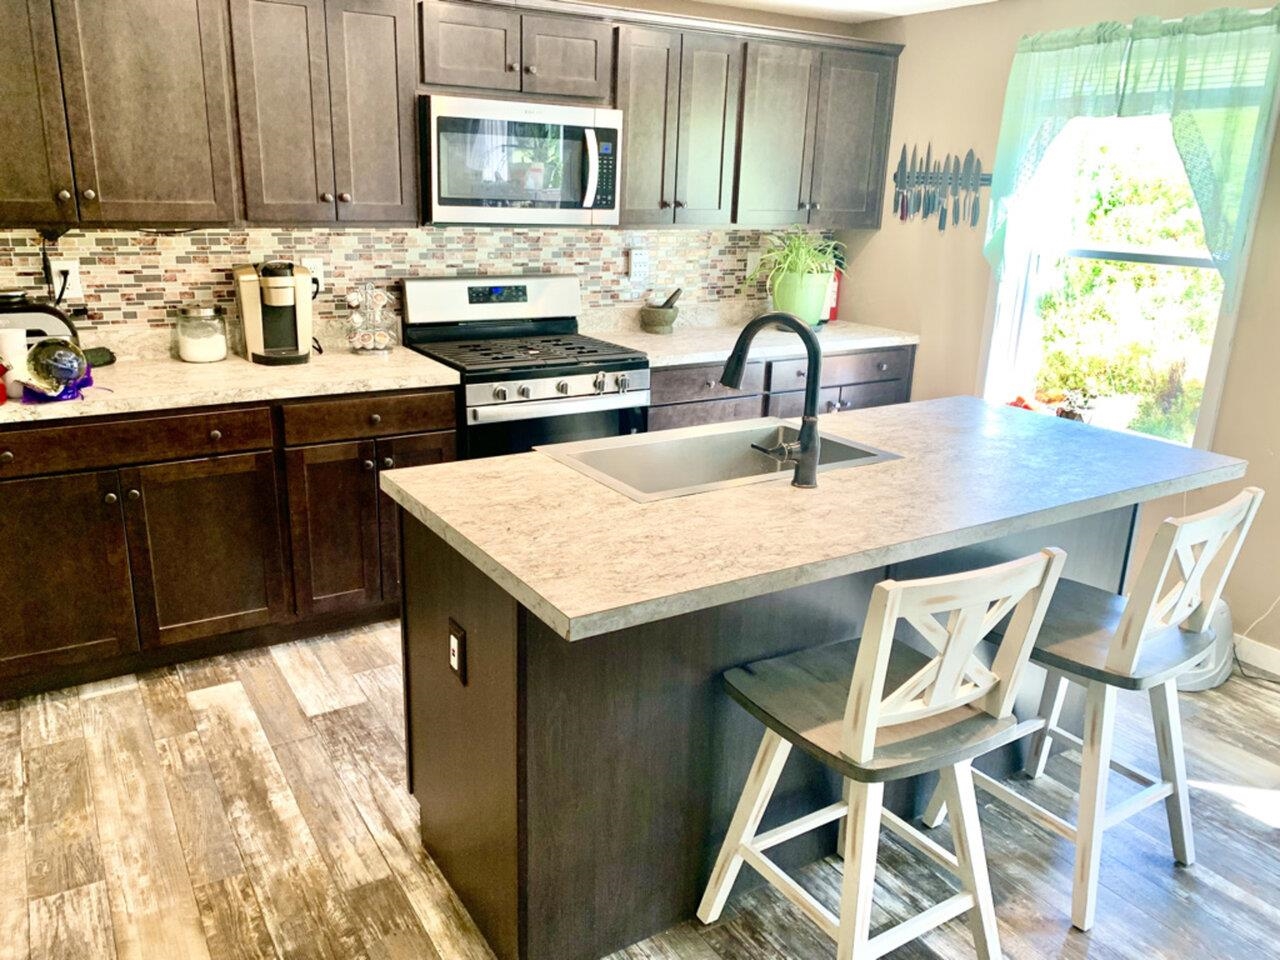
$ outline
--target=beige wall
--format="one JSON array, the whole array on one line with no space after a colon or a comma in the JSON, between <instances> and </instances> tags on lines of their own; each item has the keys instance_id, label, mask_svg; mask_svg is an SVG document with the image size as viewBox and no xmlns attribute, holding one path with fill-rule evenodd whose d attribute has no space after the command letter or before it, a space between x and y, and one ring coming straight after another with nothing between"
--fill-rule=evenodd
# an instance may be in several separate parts
<instances>
[{"instance_id":1,"label":"beige wall","mask_svg":"<svg viewBox=\"0 0 1280 960\"><path fill-rule=\"evenodd\" d=\"M988 167L994 158L1006 82L1017 39L1022 35L1110 19L1131 20L1140 15L1175 17L1223 5L1219 0L1002 0L994 4L860 25L859 36L903 43L892 139L891 167L903 142L934 145L935 154L974 149ZM916 399L976 392L984 323L990 312L991 272L981 252L984 229L939 232L920 221L903 224L887 218L880 232L848 234L851 263L842 298L841 315L858 321L913 330L921 335L915 390ZM1244 630L1280 593L1280 395L1280 269L1280 155L1272 161L1246 280L1214 448L1251 461L1247 481L1270 491L1228 590L1237 630ZM1161 516L1218 502L1234 491L1224 488L1148 508L1146 530ZM1280 647L1279 610L1252 631L1252 637Z\"/></svg>"}]
</instances>

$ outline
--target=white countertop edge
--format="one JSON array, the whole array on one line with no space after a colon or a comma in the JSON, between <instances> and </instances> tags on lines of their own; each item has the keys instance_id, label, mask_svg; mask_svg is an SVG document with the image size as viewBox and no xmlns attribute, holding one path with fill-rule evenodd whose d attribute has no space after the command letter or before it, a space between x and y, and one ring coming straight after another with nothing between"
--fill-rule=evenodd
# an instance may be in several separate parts
<instances>
[{"instance_id":1,"label":"white countertop edge","mask_svg":"<svg viewBox=\"0 0 1280 960\"><path fill-rule=\"evenodd\" d=\"M1240 460L1214 469L1104 495L889 546L779 570L575 616L559 609L411 496L395 480L394 471L381 476L382 490L495 582L564 639L571 642L731 602L736 602L986 541L1026 529L1047 526L1214 485L1243 477L1248 464Z\"/></svg>"}]
</instances>

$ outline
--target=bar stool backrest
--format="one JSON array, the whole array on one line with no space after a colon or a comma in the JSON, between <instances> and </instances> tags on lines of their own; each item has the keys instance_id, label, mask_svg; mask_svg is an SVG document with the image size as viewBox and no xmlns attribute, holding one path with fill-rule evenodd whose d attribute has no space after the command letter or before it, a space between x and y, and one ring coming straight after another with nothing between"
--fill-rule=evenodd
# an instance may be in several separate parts
<instances>
[{"instance_id":1,"label":"bar stool backrest","mask_svg":"<svg viewBox=\"0 0 1280 960\"><path fill-rule=\"evenodd\" d=\"M877 728L922 720L972 703L996 718L1010 715L1021 674L1029 657L1067 554L1058 548L1048 548L1038 553L984 569L911 581L885 580L874 587L854 670L843 725L843 752L855 762L864 763L872 759ZM896 627L902 619L913 626L937 654L922 668L886 696L884 689ZM974 655L977 646L1011 611L1012 617L989 669Z\"/></svg>"},{"instance_id":2,"label":"bar stool backrest","mask_svg":"<svg viewBox=\"0 0 1280 960\"><path fill-rule=\"evenodd\" d=\"M1145 639L1175 624L1193 632L1204 632L1264 495L1261 489L1249 486L1226 503L1190 516L1165 519L1155 537L1137 577L1108 652L1107 669L1124 674L1133 674ZM1224 559L1217 564L1213 563L1220 553Z\"/></svg>"}]
</instances>

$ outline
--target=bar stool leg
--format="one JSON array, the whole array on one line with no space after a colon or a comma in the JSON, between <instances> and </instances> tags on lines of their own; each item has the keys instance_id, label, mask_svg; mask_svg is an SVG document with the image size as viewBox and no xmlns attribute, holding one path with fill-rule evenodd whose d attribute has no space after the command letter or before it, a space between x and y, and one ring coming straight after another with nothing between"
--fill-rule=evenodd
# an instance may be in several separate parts
<instances>
[{"instance_id":1,"label":"bar stool leg","mask_svg":"<svg viewBox=\"0 0 1280 960\"><path fill-rule=\"evenodd\" d=\"M875 875L884 787L883 783L849 782L847 791L849 807L842 845L844 862L837 955L837 960L852 960L866 956L869 940Z\"/></svg>"},{"instance_id":2,"label":"bar stool leg","mask_svg":"<svg viewBox=\"0 0 1280 960\"><path fill-rule=\"evenodd\" d=\"M930 829L938 827L947 816L947 808L948 797L944 782L941 779L934 789L921 816L921 824Z\"/></svg>"},{"instance_id":3,"label":"bar stool leg","mask_svg":"<svg viewBox=\"0 0 1280 960\"><path fill-rule=\"evenodd\" d=\"M1188 866L1194 863L1195 857L1184 750L1176 681L1171 680L1149 690L1162 779L1173 784L1174 791L1165 801L1172 845L1176 862Z\"/></svg>"},{"instance_id":4,"label":"bar stool leg","mask_svg":"<svg viewBox=\"0 0 1280 960\"><path fill-rule=\"evenodd\" d=\"M1047 671L1038 715L1046 721L1046 725L1033 736L1024 766L1024 773L1031 778L1037 778L1043 774L1052 747L1052 737L1048 729L1059 724L1068 682L1066 677L1053 671Z\"/></svg>"},{"instance_id":5,"label":"bar stool leg","mask_svg":"<svg viewBox=\"0 0 1280 960\"><path fill-rule=\"evenodd\" d=\"M1115 687L1095 681L1087 685L1083 737L1083 752L1073 885L1072 924L1082 931L1088 931L1094 922L1102 841L1105 828L1107 785L1113 742L1116 695Z\"/></svg>"},{"instance_id":6,"label":"bar stool leg","mask_svg":"<svg viewBox=\"0 0 1280 960\"><path fill-rule=\"evenodd\" d=\"M737 807L696 915L705 923L712 923L719 918L742 866L741 846L754 838L790 752L792 745L770 729L766 729L745 784Z\"/></svg>"},{"instance_id":7,"label":"bar stool leg","mask_svg":"<svg viewBox=\"0 0 1280 960\"><path fill-rule=\"evenodd\" d=\"M942 769L939 790L946 793L951 817L956 856L960 867L959 875L964 889L973 895L976 905L967 914L979 960L999 960L1002 956L999 945L998 930L970 761Z\"/></svg>"}]
</instances>

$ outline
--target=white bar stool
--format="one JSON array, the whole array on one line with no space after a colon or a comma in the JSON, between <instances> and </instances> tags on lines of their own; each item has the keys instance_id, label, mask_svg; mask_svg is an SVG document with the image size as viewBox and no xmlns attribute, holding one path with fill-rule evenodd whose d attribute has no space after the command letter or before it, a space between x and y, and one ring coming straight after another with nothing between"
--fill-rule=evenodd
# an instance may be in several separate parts
<instances>
[{"instance_id":1,"label":"white bar stool","mask_svg":"<svg viewBox=\"0 0 1280 960\"><path fill-rule=\"evenodd\" d=\"M1164 799L1175 860L1189 866L1195 857L1176 680L1201 662L1216 638L1207 626L1264 494L1252 486L1221 506L1187 517L1163 521L1127 599L1065 578L1058 586L1031 658L1049 671L1039 713L1043 721L1032 742L1024 772L1033 779L1043 774L1053 738L1080 747L1082 757L1077 824L1071 823L981 772L974 772L975 784L1076 845L1071 920L1078 929L1089 930L1095 917L1103 832ZM1149 692L1160 770L1158 779L1111 758L1118 688ZM1083 739L1058 726L1068 681L1086 688ZM1108 773L1113 769L1144 788L1109 810L1106 805ZM946 798L936 790L922 820L933 827L945 817Z\"/></svg>"},{"instance_id":2,"label":"white bar stool","mask_svg":"<svg viewBox=\"0 0 1280 960\"><path fill-rule=\"evenodd\" d=\"M971 772L972 759L1032 733L1039 721L1020 723L1011 713L1018 684L1066 557L1061 550L1049 549L1021 559L972 572L908 582L883 581L873 589L863 639L812 648L726 672L730 694L767 727L697 914L706 924L718 920L743 863L749 864L838 943L837 960L877 958L967 911L979 958L1000 958L997 928ZM881 823L961 881L962 891L875 937L870 936L871 905ZM779 868L765 852L785 841L841 818L844 874L839 917L831 912ZM845 777L844 800L761 834L758 828L793 744ZM940 770L943 790L956 813L954 854L881 806L885 782ZM976 646L1009 613L1013 615L990 670L974 656ZM900 620L912 625L934 650L931 657L893 639Z\"/></svg>"}]
</instances>

